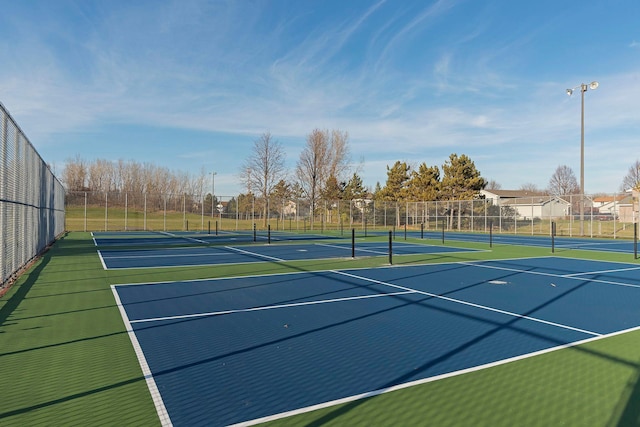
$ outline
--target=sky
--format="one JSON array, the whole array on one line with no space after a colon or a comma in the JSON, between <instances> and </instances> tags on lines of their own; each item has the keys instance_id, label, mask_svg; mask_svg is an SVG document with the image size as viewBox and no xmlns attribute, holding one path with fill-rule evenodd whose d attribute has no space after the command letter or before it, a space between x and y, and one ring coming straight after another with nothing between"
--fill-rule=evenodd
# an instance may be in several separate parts
<instances>
[{"instance_id":1,"label":"sky","mask_svg":"<svg viewBox=\"0 0 640 427\"><path fill-rule=\"evenodd\" d=\"M497 182L504 189L518 189L529 183L544 189L558 166L567 164L580 180L581 90L568 97L565 89L598 80L599 88L585 92L585 192L619 192L623 178L640 154L640 0L547 0L525 1L501 0L135 0L0 0L0 100L44 159L60 178L66 161L73 159L133 160L195 175L215 173L215 194L233 196L245 191L238 178L243 164L252 151L254 142L267 131L284 147L288 169L293 171L309 134L315 129L338 129L349 134L350 162L369 188L386 181L387 167L399 160L417 166L421 163L441 167L451 154L468 155L485 179Z\"/></svg>"}]
</instances>

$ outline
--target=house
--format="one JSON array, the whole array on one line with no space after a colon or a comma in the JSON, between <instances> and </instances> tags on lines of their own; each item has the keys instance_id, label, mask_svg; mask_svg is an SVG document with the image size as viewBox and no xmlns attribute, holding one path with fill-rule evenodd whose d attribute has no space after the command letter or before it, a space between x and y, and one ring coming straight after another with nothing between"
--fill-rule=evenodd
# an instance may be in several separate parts
<instances>
[{"instance_id":1,"label":"house","mask_svg":"<svg viewBox=\"0 0 640 427\"><path fill-rule=\"evenodd\" d=\"M565 217L571 215L572 211L572 207L570 202L560 197L548 195L544 193L519 190L481 190L480 194L487 200L491 200L494 205L501 206L510 207L514 209L518 218L523 219L557 217Z\"/></svg>"}]
</instances>

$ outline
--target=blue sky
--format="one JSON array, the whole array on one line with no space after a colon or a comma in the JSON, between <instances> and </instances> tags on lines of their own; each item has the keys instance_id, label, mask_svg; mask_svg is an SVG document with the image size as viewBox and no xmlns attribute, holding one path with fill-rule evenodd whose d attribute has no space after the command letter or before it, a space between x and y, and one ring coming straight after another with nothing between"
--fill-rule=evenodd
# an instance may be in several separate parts
<instances>
[{"instance_id":1,"label":"blue sky","mask_svg":"<svg viewBox=\"0 0 640 427\"><path fill-rule=\"evenodd\" d=\"M267 131L285 147L288 165L293 171L307 136L314 129L339 129L349 133L352 162L368 187L386 181L386 167L397 160L441 166L451 153L469 155L485 178L497 181L505 189L517 189L528 182L544 188L558 165L569 165L580 179L580 92L569 98L565 90L597 79L600 88L585 93L585 186L587 192L615 192L640 152L640 2L636 0L576 1L451 0L229 1L179 0L128 1L54 0L0 0L0 98L39 152L60 176L66 160L79 156L85 159L136 160L194 174L216 171L216 194L231 195L244 191L238 182L239 170L259 135Z\"/></svg>"}]
</instances>

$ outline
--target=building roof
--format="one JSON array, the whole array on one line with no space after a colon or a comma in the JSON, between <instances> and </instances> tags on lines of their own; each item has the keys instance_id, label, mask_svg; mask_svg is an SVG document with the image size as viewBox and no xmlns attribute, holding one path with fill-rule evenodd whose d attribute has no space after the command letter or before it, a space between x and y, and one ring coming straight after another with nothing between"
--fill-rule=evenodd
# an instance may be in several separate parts
<instances>
[{"instance_id":1,"label":"building roof","mask_svg":"<svg viewBox=\"0 0 640 427\"><path fill-rule=\"evenodd\" d=\"M489 193L497 196L501 198L518 198L529 197L548 196L548 194L541 192L537 192L522 190L482 190L482 192Z\"/></svg>"}]
</instances>

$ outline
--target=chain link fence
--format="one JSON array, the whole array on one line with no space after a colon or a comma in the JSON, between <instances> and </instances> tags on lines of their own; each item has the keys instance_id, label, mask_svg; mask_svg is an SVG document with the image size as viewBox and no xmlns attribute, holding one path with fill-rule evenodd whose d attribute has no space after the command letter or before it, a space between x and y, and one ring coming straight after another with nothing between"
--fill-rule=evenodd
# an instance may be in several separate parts
<instances>
[{"instance_id":1,"label":"chain link fence","mask_svg":"<svg viewBox=\"0 0 640 427\"><path fill-rule=\"evenodd\" d=\"M0 294L12 283L18 273L59 236L64 232L65 219L64 200L65 192L63 186L56 178L2 104L0 104Z\"/></svg>"},{"instance_id":2,"label":"chain link fence","mask_svg":"<svg viewBox=\"0 0 640 427\"><path fill-rule=\"evenodd\" d=\"M558 235L600 237L633 237L633 224L638 219L637 198L629 194L617 194L597 197L576 195L560 197L543 195L520 198L441 201L380 201L364 199L356 200L318 200L312 205L308 199L287 198L266 200L248 195L217 197L197 195L67 192L67 229L83 231L151 230L161 231L182 230L200 231L223 230L249 230L253 228L289 231L342 231L353 228L363 230L387 230L394 227L405 227L416 230L444 229L452 231L487 233L491 230L498 233L550 235L552 222L556 223ZM584 207L580 215L581 202Z\"/></svg>"}]
</instances>

